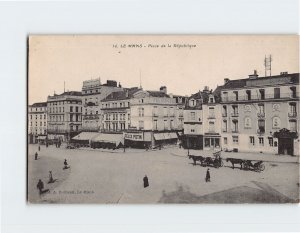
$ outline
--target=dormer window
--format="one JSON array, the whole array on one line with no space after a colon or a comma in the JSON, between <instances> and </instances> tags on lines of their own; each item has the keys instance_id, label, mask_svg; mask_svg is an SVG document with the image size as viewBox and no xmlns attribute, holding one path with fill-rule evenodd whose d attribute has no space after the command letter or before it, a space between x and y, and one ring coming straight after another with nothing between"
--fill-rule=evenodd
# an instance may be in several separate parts
<instances>
[{"instance_id":1,"label":"dormer window","mask_svg":"<svg viewBox=\"0 0 300 233\"><path fill-rule=\"evenodd\" d=\"M210 97L209 101L210 103L214 103L214 98L212 97Z\"/></svg>"}]
</instances>

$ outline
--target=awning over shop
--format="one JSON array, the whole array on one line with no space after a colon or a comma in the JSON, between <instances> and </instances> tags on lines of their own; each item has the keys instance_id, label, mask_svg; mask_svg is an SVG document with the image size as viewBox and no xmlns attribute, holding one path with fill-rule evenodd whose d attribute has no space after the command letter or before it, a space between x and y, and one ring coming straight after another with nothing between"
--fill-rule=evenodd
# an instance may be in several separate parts
<instances>
[{"instance_id":1,"label":"awning over shop","mask_svg":"<svg viewBox=\"0 0 300 233\"><path fill-rule=\"evenodd\" d=\"M124 144L123 134L99 134L91 140L94 142L102 142L115 143L117 145L121 144L120 143Z\"/></svg>"},{"instance_id":2,"label":"awning over shop","mask_svg":"<svg viewBox=\"0 0 300 233\"><path fill-rule=\"evenodd\" d=\"M169 133L158 133L154 134L154 139L157 140L163 140L172 139L176 139L178 138L176 133L175 132L171 132Z\"/></svg>"},{"instance_id":3,"label":"awning over shop","mask_svg":"<svg viewBox=\"0 0 300 233\"><path fill-rule=\"evenodd\" d=\"M37 139L40 140L45 140L46 138L46 136L44 135L39 135Z\"/></svg>"},{"instance_id":4,"label":"awning over shop","mask_svg":"<svg viewBox=\"0 0 300 233\"><path fill-rule=\"evenodd\" d=\"M91 140L98 135L99 135L99 133L91 132L82 132L76 136L71 139L73 140L77 140L81 141L82 139L82 141Z\"/></svg>"}]
</instances>

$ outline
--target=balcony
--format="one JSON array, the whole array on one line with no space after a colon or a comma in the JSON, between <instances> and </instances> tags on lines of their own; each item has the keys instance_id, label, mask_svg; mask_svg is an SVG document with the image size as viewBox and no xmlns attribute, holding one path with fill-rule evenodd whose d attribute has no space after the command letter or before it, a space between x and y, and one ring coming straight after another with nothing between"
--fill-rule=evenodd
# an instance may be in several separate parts
<instances>
[{"instance_id":1,"label":"balcony","mask_svg":"<svg viewBox=\"0 0 300 233\"><path fill-rule=\"evenodd\" d=\"M294 94L290 92L288 93L280 93L280 95L276 96L273 94L263 95L265 96L257 95L252 95L250 99L249 98L247 95L239 95L237 100L236 96L233 96L221 97L221 102L230 102L243 101L247 102L248 101L261 101L279 99L292 99L299 98L299 92L297 92Z\"/></svg>"},{"instance_id":2,"label":"balcony","mask_svg":"<svg viewBox=\"0 0 300 233\"><path fill-rule=\"evenodd\" d=\"M297 117L297 112L289 112L288 115L288 117L294 118L292 117Z\"/></svg>"},{"instance_id":3,"label":"balcony","mask_svg":"<svg viewBox=\"0 0 300 233\"><path fill-rule=\"evenodd\" d=\"M258 114L257 112L257 117L260 118L265 118L265 113L263 112L259 112Z\"/></svg>"},{"instance_id":4,"label":"balcony","mask_svg":"<svg viewBox=\"0 0 300 233\"><path fill-rule=\"evenodd\" d=\"M264 134L265 133L265 129L266 128L262 127L258 129L257 132L259 134Z\"/></svg>"},{"instance_id":5,"label":"balcony","mask_svg":"<svg viewBox=\"0 0 300 233\"><path fill-rule=\"evenodd\" d=\"M158 117L158 114L157 113L153 113L152 116L154 117Z\"/></svg>"},{"instance_id":6,"label":"balcony","mask_svg":"<svg viewBox=\"0 0 300 233\"><path fill-rule=\"evenodd\" d=\"M210 114L208 117L208 119L215 119L215 115L214 114Z\"/></svg>"},{"instance_id":7,"label":"balcony","mask_svg":"<svg viewBox=\"0 0 300 233\"><path fill-rule=\"evenodd\" d=\"M222 115L222 117L227 117L227 113L225 112L223 112Z\"/></svg>"},{"instance_id":8,"label":"balcony","mask_svg":"<svg viewBox=\"0 0 300 233\"><path fill-rule=\"evenodd\" d=\"M232 133L239 133L239 130L237 129L232 129Z\"/></svg>"}]
</instances>

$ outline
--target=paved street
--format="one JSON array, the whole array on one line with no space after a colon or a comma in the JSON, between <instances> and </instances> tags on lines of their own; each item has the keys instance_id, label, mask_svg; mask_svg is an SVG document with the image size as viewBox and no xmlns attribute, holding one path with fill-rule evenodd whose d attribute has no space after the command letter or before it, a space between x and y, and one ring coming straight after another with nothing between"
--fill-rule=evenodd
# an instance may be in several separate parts
<instances>
[{"instance_id":1,"label":"paved street","mask_svg":"<svg viewBox=\"0 0 300 233\"><path fill-rule=\"evenodd\" d=\"M275 159L266 159L264 172L245 171L238 169L232 169L230 164L224 161L225 166L218 169L210 167L211 177L211 182L205 183L206 168L199 165L193 166L192 161L187 158L185 150L172 147L154 151L149 151L129 149L124 154L122 150L111 151L95 150L89 148L85 149L69 150L62 148L49 147L41 146L38 160L34 161L34 154L37 150L37 145L29 145L28 166L29 177L28 181L29 199L31 203L148 203L251 203L275 202L280 203L297 201L299 185L299 167L298 158L294 157ZM39 196L36 186L38 179L42 179L48 192ZM148 176L150 185L148 188L143 188L143 178L146 174ZM52 184L47 183L50 169L53 174L53 178L57 180ZM70 168L63 171L64 158L68 161ZM239 153L233 153L237 157L246 155ZM222 153L222 157L230 157L226 154ZM267 158L273 158L269 154Z\"/></svg>"}]
</instances>

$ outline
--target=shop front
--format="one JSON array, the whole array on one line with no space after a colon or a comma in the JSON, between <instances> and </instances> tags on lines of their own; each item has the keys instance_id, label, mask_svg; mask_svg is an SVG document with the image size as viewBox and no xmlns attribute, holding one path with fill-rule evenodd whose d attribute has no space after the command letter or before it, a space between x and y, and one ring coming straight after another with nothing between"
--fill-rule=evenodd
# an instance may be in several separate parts
<instances>
[{"instance_id":1,"label":"shop front","mask_svg":"<svg viewBox=\"0 0 300 233\"><path fill-rule=\"evenodd\" d=\"M285 128L284 128L280 130L276 132L275 132L273 136L276 138L278 138L278 154L289 155L294 155L294 140L298 138L298 136L296 132L292 132Z\"/></svg>"},{"instance_id":2,"label":"shop front","mask_svg":"<svg viewBox=\"0 0 300 233\"><path fill-rule=\"evenodd\" d=\"M209 133L205 133L204 136L204 149L209 150L213 150L222 148L220 146L220 140L221 136L218 134Z\"/></svg>"}]
</instances>

